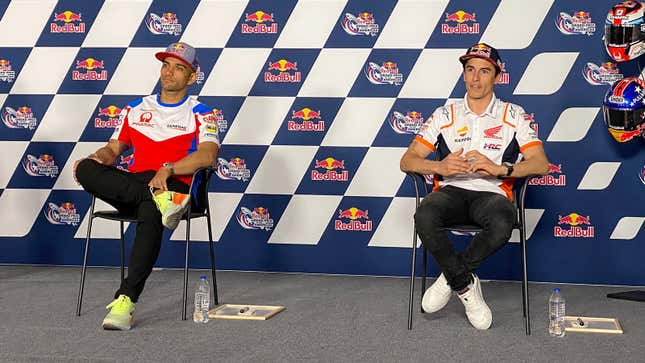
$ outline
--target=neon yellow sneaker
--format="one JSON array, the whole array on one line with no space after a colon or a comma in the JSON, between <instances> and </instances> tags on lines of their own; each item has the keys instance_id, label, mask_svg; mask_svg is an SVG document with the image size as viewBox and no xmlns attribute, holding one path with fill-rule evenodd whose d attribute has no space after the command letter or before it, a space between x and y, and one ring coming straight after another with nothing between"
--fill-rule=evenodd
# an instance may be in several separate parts
<instances>
[{"instance_id":1,"label":"neon yellow sneaker","mask_svg":"<svg viewBox=\"0 0 645 363\"><path fill-rule=\"evenodd\" d=\"M171 191L165 191L157 195L153 194L153 198L162 216L162 224L169 229L175 229L178 225L182 217L187 210L190 199L189 195Z\"/></svg>"},{"instance_id":2,"label":"neon yellow sneaker","mask_svg":"<svg viewBox=\"0 0 645 363\"><path fill-rule=\"evenodd\" d=\"M135 305L128 296L121 294L118 298L111 302L106 308L111 310L106 316L103 321L102 327L107 330L130 330L134 321L134 315Z\"/></svg>"}]
</instances>

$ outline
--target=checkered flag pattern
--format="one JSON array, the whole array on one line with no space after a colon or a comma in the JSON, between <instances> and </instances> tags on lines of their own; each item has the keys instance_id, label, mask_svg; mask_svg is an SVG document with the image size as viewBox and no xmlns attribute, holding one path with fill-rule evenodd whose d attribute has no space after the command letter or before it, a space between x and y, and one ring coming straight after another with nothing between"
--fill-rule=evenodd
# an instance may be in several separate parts
<instances>
[{"instance_id":1,"label":"checkered flag pattern","mask_svg":"<svg viewBox=\"0 0 645 363\"><path fill-rule=\"evenodd\" d=\"M610 83L623 76L638 74L638 65L609 63L602 42L607 3L566 0L424 1L309 0L249 1L61 1L33 0L0 3L0 102L3 122L0 126L0 263L79 264L91 198L72 179L72 164L105 143L117 125L119 110L135 98L158 92L160 64L153 55L178 40L196 46L200 62L198 80L188 91L216 111L222 146L210 193L219 268L230 269L392 275L408 274L414 210L413 185L399 169L399 160L415 134L433 110L465 95L459 56L475 42L487 42L498 49L504 63L502 78L495 90L498 98L521 105L532 119L551 162L550 175L533 180L526 196L530 279L553 281L644 284L645 278L638 268L645 249L642 227L645 217L642 200L645 177L644 140L618 144L611 139L602 121L601 100ZM97 220L93 234L106 242L94 244L90 259L102 265L118 265L118 226ZM517 278L519 274L518 245L510 244L482 266L480 273L484 278ZM182 265L184 224L166 237L158 265L174 267ZM207 248L198 242L190 255L195 266L208 266ZM199 242L207 239L205 223L196 222L192 237ZM116 161L119 167L128 168L129 154ZM468 239L455 236L458 246L463 247Z\"/></svg>"}]
</instances>

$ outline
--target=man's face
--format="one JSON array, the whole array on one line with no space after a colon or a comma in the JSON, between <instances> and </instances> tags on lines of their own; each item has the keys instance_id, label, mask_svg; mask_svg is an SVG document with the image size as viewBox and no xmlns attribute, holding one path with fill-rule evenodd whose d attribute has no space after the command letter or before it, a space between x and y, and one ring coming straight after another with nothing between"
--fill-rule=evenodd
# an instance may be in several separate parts
<instances>
[{"instance_id":1,"label":"man's face","mask_svg":"<svg viewBox=\"0 0 645 363\"><path fill-rule=\"evenodd\" d=\"M492 95L495 82L499 79L500 74L496 74L495 67L489 62L480 58L471 58L466 63L464 67L464 80L467 92L469 98L474 99L482 99Z\"/></svg>"},{"instance_id":2,"label":"man's face","mask_svg":"<svg viewBox=\"0 0 645 363\"><path fill-rule=\"evenodd\" d=\"M186 88L189 85L195 82L196 78L196 73L185 63L173 57L166 57L163 61L160 74L161 86L162 90L169 91L179 91Z\"/></svg>"}]
</instances>

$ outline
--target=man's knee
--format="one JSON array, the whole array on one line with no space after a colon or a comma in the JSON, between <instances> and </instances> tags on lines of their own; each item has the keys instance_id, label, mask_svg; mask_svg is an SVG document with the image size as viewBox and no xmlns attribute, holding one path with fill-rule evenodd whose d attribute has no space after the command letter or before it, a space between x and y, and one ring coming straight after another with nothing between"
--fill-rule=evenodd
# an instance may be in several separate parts
<instances>
[{"instance_id":1,"label":"man's knee","mask_svg":"<svg viewBox=\"0 0 645 363\"><path fill-rule=\"evenodd\" d=\"M488 226L488 231L490 238L490 243L493 243L502 246L507 243L510 239L514 225L514 221L512 219L504 218L493 218L490 222Z\"/></svg>"},{"instance_id":2,"label":"man's knee","mask_svg":"<svg viewBox=\"0 0 645 363\"><path fill-rule=\"evenodd\" d=\"M88 158L81 160L78 164L76 168L76 178L80 184L84 187L88 184L88 181L92 180L95 176L96 171L98 170L97 167L101 165L94 160Z\"/></svg>"},{"instance_id":3,"label":"man's knee","mask_svg":"<svg viewBox=\"0 0 645 363\"><path fill-rule=\"evenodd\" d=\"M137 208L137 219L141 222L146 222L150 223L151 222L156 223L158 222L161 226L161 215L154 201L152 200L147 200L140 203Z\"/></svg>"}]
</instances>

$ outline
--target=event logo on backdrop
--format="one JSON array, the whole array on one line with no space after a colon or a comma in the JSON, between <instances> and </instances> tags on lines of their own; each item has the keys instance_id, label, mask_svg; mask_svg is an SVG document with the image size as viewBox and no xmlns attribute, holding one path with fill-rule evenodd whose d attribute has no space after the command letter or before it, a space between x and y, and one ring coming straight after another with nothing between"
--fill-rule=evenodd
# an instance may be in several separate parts
<instances>
[{"instance_id":1,"label":"event logo on backdrop","mask_svg":"<svg viewBox=\"0 0 645 363\"><path fill-rule=\"evenodd\" d=\"M5 59L0 59L0 81L11 83L14 81L15 77L15 72L12 68L11 62L9 60Z\"/></svg>"},{"instance_id":2,"label":"event logo on backdrop","mask_svg":"<svg viewBox=\"0 0 645 363\"><path fill-rule=\"evenodd\" d=\"M57 225L66 225L77 226L80 222L80 215L77 211L74 203L69 202L65 202L59 205L51 202L48 202L46 207L44 213L46 220L52 224Z\"/></svg>"},{"instance_id":3,"label":"event logo on backdrop","mask_svg":"<svg viewBox=\"0 0 645 363\"><path fill-rule=\"evenodd\" d=\"M150 13L146 21L146 24L150 32L155 35L162 35L164 34L178 36L182 31L182 24L178 20L176 13L166 12L168 13L162 13L161 16L154 13Z\"/></svg>"},{"instance_id":4,"label":"event logo on backdrop","mask_svg":"<svg viewBox=\"0 0 645 363\"><path fill-rule=\"evenodd\" d=\"M59 175L59 168L56 164L52 155L48 154L42 154L37 157L28 153L25 158L22 162L23 169L28 175L33 176L47 176L53 178Z\"/></svg>"},{"instance_id":5,"label":"event logo on backdrop","mask_svg":"<svg viewBox=\"0 0 645 363\"><path fill-rule=\"evenodd\" d=\"M365 69L365 74L370 83L377 85L382 85L386 84L399 86L403 81L403 74L399 72L398 66L395 62L387 61L382 63L379 67L378 63L370 62L369 61Z\"/></svg>"},{"instance_id":6,"label":"event logo on backdrop","mask_svg":"<svg viewBox=\"0 0 645 363\"><path fill-rule=\"evenodd\" d=\"M414 111L409 111L404 114L397 111L393 111L392 115L389 120L389 124L393 131L394 131L398 134L417 134L420 130L425 121L421 113Z\"/></svg>"},{"instance_id":7,"label":"event logo on backdrop","mask_svg":"<svg viewBox=\"0 0 645 363\"><path fill-rule=\"evenodd\" d=\"M246 182L250 179L251 172L246 165L245 160L239 157L234 157L230 159L230 161L218 156L218 164L216 174L220 179L225 180L236 180Z\"/></svg>"},{"instance_id":8,"label":"event logo on backdrop","mask_svg":"<svg viewBox=\"0 0 645 363\"><path fill-rule=\"evenodd\" d=\"M10 128L23 128L31 130L35 129L38 121L36 117L34 117L31 107L27 106L18 107L17 109L13 109L12 107L6 106L2 114L2 119L5 125Z\"/></svg>"},{"instance_id":9,"label":"event logo on backdrop","mask_svg":"<svg viewBox=\"0 0 645 363\"><path fill-rule=\"evenodd\" d=\"M269 231L273 228L274 222L272 218L270 218L269 209L262 207L256 207L252 210L245 207L241 207L238 213L236 218L238 222L243 228L253 230L262 230Z\"/></svg>"},{"instance_id":10,"label":"event logo on backdrop","mask_svg":"<svg viewBox=\"0 0 645 363\"><path fill-rule=\"evenodd\" d=\"M589 12L581 11L577 11L571 15L565 12L560 12L558 17L555 21L557 29L563 34L568 35L585 35L590 36L594 34L596 30L596 24L592 20Z\"/></svg>"},{"instance_id":11,"label":"event logo on backdrop","mask_svg":"<svg viewBox=\"0 0 645 363\"><path fill-rule=\"evenodd\" d=\"M594 63L588 62L583 70L583 75L585 79L589 84L594 85L610 85L623 78L623 74L621 74L618 68L616 63L608 62L603 63L599 66Z\"/></svg>"},{"instance_id":12,"label":"event logo on backdrop","mask_svg":"<svg viewBox=\"0 0 645 363\"><path fill-rule=\"evenodd\" d=\"M343 19L342 23L342 27L345 32L350 35L355 36L376 36L379 31L379 25L375 21L373 13L363 12L355 16L350 13L346 13Z\"/></svg>"}]
</instances>

